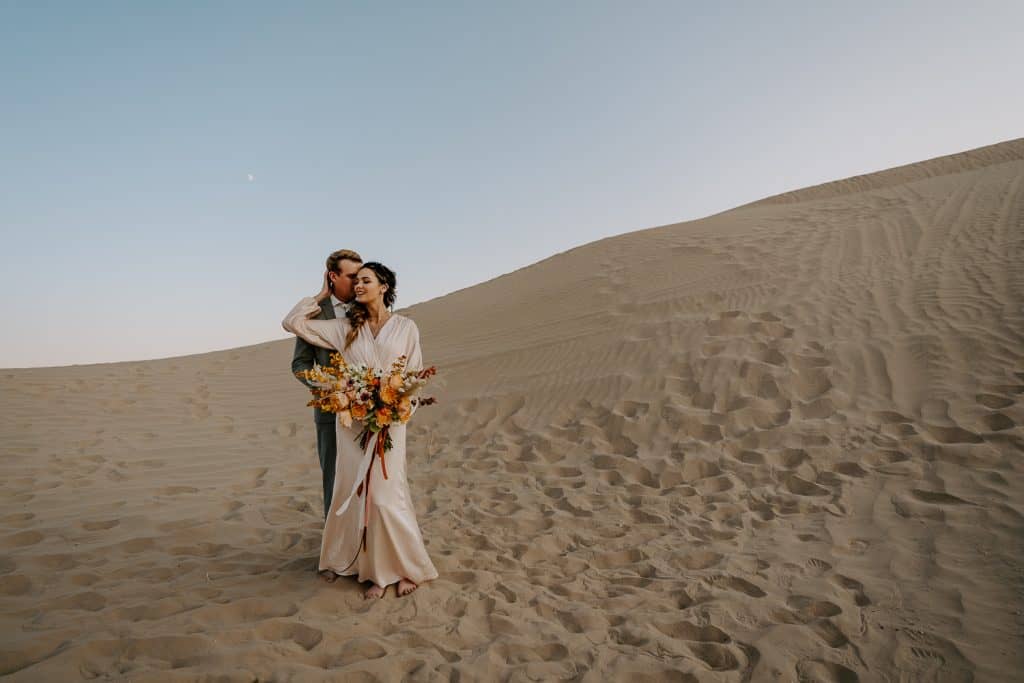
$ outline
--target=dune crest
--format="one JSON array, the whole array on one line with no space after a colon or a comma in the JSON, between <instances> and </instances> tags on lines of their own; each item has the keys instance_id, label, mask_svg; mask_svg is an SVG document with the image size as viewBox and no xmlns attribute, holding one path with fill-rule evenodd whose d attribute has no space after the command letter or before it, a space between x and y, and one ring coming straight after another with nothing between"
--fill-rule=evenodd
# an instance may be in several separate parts
<instances>
[{"instance_id":1,"label":"dune crest","mask_svg":"<svg viewBox=\"0 0 1024 683\"><path fill-rule=\"evenodd\" d=\"M961 152L871 173L854 176L772 196L738 208L767 204L781 204L830 198L848 194L884 188L939 176L961 173L999 164L1018 161L1024 157L1024 137Z\"/></svg>"},{"instance_id":2,"label":"dune crest","mask_svg":"<svg viewBox=\"0 0 1024 683\"><path fill-rule=\"evenodd\" d=\"M408 436L410 482L427 547L442 576L405 598L366 604L355 582L318 583L312 571L320 540L320 483L304 390L288 374L291 342L275 342L185 358L80 367L0 371L3 502L0 506L0 599L4 608L0 673L24 681L104 677L158 680L348 677L359 680L517 679L742 681L1009 680L1024 667L1019 629L1024 493L1024 139L771 197L712 217L608 238L405 311L419 323L426 359L439 366L438 406L418 412Z\"/></svg>"}]
</instances>

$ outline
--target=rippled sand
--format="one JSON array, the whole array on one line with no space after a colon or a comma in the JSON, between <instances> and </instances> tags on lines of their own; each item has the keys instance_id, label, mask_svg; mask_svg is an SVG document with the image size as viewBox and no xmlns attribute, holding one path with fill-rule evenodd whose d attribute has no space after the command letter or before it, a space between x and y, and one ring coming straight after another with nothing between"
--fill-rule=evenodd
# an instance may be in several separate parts
<instances>
[{"instance_id":1,"label":"rippled sand","mask_svg":"<svg viewBox=\"0 0 1024 683\"><path fill-rule=\"evenodd\" d=\"M1024 140L1019 140L781 195L700 220L608 238L405 311L420 324L425 356L439 366L438 406L417 413L408 443L410 480L423 533L441 576L405 598L366 602L353 579L324 584L313 573L321 525L319 473L304 390L289 376L290 340L168 360L0 372L0 624L0 671L19 681L102 679L143 681L368 680L1010 681L1024 668Z\"/></svg>"}]
</instances>

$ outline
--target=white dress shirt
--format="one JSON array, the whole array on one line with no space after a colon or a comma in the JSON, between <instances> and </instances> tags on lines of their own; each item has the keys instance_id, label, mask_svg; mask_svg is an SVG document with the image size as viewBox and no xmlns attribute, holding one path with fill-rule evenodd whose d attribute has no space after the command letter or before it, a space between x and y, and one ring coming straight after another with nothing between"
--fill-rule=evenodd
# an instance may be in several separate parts
<instances>
[{"instance_id":1,"label":"white dress shirt","mask_svg":"<svg viewBox=\"0 0 1024 683\"><path fill-rule=\"evenodd\" d=\"M344 318L349 305L339 299L332 293L330 296L336 318Z\"/></svg>"}]
</instances>

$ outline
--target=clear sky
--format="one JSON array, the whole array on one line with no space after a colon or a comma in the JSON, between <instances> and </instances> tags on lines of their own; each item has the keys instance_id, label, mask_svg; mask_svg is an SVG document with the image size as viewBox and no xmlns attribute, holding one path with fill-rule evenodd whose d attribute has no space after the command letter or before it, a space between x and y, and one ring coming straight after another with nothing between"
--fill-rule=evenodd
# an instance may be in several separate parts
<instances>
[{"instance_id":1,"label":"clear sky","mask_svg":"<svg viewBox=\"0 0 1024 683\"><path fill-rule=\"evenodd\" d=\"M704 216L783 191L1024 136L1023 40L1024 2L626 2L378 2L0 1L0 228L2 235L0 368L166 357L234 347L285 337L279 321L295 300L316 291L327 253L346 246L399 271L399 308L463 288L604 236Z\"/></svg>"}]
</instances>

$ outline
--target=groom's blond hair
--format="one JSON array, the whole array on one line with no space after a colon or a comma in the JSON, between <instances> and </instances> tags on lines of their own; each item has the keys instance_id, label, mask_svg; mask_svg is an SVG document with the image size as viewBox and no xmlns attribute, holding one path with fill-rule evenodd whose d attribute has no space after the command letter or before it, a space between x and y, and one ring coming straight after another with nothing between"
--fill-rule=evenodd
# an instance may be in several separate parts
<instances>
[{"instance_id":1,"label":"groom's blond hair","mask_svg":"<svg viewBox=\"0 0 1024 683\"><path fill-rule=\"evenodd\" d=\"M347 249L342 249L334 252L329 255L326 262L326 266L329 271L338 272L338 266L340 261L347 260L362 264L363 260L357 252Z\"/></svg>"}]
</instances>

